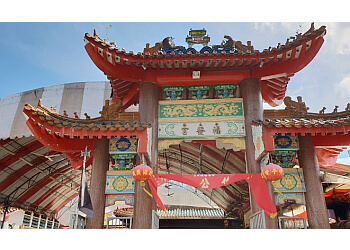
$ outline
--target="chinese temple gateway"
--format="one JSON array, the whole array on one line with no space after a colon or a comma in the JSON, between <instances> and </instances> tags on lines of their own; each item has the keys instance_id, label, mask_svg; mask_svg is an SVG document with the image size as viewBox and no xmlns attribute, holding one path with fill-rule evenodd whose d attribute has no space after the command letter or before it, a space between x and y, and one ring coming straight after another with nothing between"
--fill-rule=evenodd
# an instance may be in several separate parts
<instances>
[{"instance_id":1,"label":"chinese temple gateway","mask_svg":"<svg viewBox=\"0 0 350 250\"><path fill-rule=\"evenodd\" d=\"M311 62L322 46L326 32L325 26L315 29L313 23L308 31L287 39L286 43L260 51L256 51L249 40L246 45L226 35L221 45L209 45L210 39L205 30L190 30L186 40L188 47L176 46L170 36L152 46L147 43L143 52L134 53L118 49L115 44L101 38L96 34L85 34L85 48L92 61L107 76L112 88L110 100L106 100L99 116L95 118L85 114L85 119L69 117L66 112L59 114L53 109L46 108L39 100L37 107L26 104L23 110L27 118L27 126L38 141L49 149L65 154L73 169L81 169L83 161L80 153L86 149L92 152L85 165L92 165L90 192L94 213L92 218L87 218L86 228L103 228L105 207L121 200L133 207L132 228L152 228L152 211L159 207L166 211L156 191L158 186L173 180L197 187L229 215L242 218L250 214L250 228L278 228L279 209L291 203L302 204L306 206L308 224L310 228L330 228L325 198L319 167L333 167L338 154L350 145L350 108L340 112L336 110L331 113L310 113L300 97L297 101L285 96L287 86L292 77ZM284 176L272 185L261 177L261 170L271 162L282 167ZM142 170L144 175L149 173L149 181L141 182L133 180L141 173L132 170L138 165L147 165L152 169ZM285 110L263 110L263 101L272 106L285 105ZM139 112L124 112L132 104L138 104ZM203 48L198 52L192 44L202 44ZM256 221L261 219L263 226Z\"/></svg>"}]
</instances>

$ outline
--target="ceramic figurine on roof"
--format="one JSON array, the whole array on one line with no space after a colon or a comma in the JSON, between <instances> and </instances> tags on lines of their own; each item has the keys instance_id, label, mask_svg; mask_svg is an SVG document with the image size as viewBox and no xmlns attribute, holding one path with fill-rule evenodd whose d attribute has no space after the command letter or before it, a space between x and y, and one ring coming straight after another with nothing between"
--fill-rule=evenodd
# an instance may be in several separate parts
<instances>
[{"instance_id":1,"label":"ceramic figurine on roof","mask_svg":"<svg viewBox=\"0 0 350 250\"><path fill-rule=\"evenodd\" d=\"M234 44L234 40L232 39L233 38L227 35L225 35L223 40L221 44L224 48L229 47L233 46L232 47L236 46Z\"/></svg>"},{"instance_id":2,"label":"ceramic figurine on roof","mask_svg":"<svg viewBox=\"0 0 350 250\"><path fill-rule=\"evenodd\" d=\"M117 98L116 103L111 104L110 105L109 100L105 100L105 107L104 105L102 111L98 112L100 113L102 118L106 120L111 120L118 119L118 114L120 111L122 104L121 100Z\"/></svg>"},{"instance_id":3,"label":"ceramic figurine on roof","mask_svg":"<svg viewBox=\"0 0 350 250\"><path fill-rule=\"evenodd\" d=\"M183 46L175 46L175 44L173 40L174 38L170 36L163 39L162 44L163 48L162 46L161 51L165 52L166 53L171 53L173 51L177 53L181 52L186 53L186 48Z\"/></svg>"},{"instance_id":4,"label":"ceramic figurine on roof","mask_svg":"<svg viewBox=\"0 0 350 250\"><path fill-rule=\"evenodd\" d=\"M297 97L297 102L292 100L291 97L287 96L284 99L284 103L286 106L285 110L289 110L291 111L291 115L299 117L304 117L309 109L305 104L306 103L302 102L302 97L300 96Z\"/></svg>"}]
</instances>

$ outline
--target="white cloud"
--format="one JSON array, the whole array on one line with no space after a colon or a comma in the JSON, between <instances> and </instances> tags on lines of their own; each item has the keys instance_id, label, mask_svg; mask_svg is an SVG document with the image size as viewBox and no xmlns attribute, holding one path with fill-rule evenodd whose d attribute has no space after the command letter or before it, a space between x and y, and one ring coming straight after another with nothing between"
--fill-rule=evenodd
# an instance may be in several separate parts
<instances>
[{"instance_id":1,"label":"white cloud","mask_svg":"<svg viewBox=\"0 0 350 250\"><path fill-rule=\"evenodd\" d=\"M342 23L336 22L332 22L330 23L322 23L322 25L326 25L327 32L326 39L330 39L330 48L333 53L342 54L342 55L350 53L350 35L349 37L350 29L350 23L340 22Z\"/></svg>"},{"instance_id":2,"label":"white cloud","mask_svg":"<svg viewBox=\"0 0 350 250\"><path fill-rule=\"evenodd\" d=\"M271 32L280 32L282 31L286 33L291 35L295 35L298 30L298 33L303 33L307 31L310 27L311 23L307 23L289 22L257 22L255 23L254 24L254 28L255 30Z\"/></svg>"},{"instance_id":3,"label":"white cloud","mask_svg":"<svg viewBox=\"0 0 350 250\"><path fill-rule=\"evenodd\" d=\"M283 109L281 110L285 109L285 106L283 102L281 105L274 107L270 106L268 103L264 102L263 103L263 107L264 111L266 109L272 110L270 109L276 109L280 110Z\"/></svg>"},{"instance_id":4,"label":"white cloud","mask_svg":"<svg viewBox=\"0 0 350 250\"><path fill-rule=\"evenodd\" d=\"M266 30L273 31L275 30L278 24L279 23L267 22L257 22L255 23L254 24L254 29L257 30L262 31Z\"/></svg>"},{"instance_id":5,"label":"white cloud","mask_svg":"<svg viewBox=\"0 0 350 250\"><path fill-rule=\"evenodd\" d=\"M350 93L350 75L345 77L340 81L340 83L338 85L339 88L337 88L337 92L341 92L339 93L343 96L349 95Z\"/></svg>"},{"instance_id":6,"label":"white cloud","mask_svg":"<svg viewBox=\"0 0 350 250\"><path fill-rule=\"evenodd\" d=\"M337 159L337 163L342 164L350 165L350 157L346 157L348 158L339 158Z\"/></svg>"}]
</instances>

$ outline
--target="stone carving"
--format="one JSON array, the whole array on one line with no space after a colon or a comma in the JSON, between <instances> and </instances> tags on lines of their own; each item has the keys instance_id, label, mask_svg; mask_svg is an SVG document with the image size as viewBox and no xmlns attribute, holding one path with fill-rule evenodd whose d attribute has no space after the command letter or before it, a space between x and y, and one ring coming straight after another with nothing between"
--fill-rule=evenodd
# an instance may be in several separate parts
<instances>
[{"instance_id":1,"label":"stone carving","mask_svg":"<svg viewBox=\"0 0 350 250\"><path fill-rule=\"evenodd\" d=\"M297 102L292 100L291 97L287 96L284 99L284 103L286 107L285 110L289 110L291 111L291 115L299 117L302 117L306 115L309 108L307 107L306 106L304 102L302 102L302 97L300 96L297 97Z\"/></svg>"},{"instance_id":2,"label":"stone carving","mask_svg":"<svg viewBox=\"0 0 350 250\"><path fill-rule=\"evenodd\" d=\"M122 102L119 98L118 100L117 98L116 103L110 105L109 102L109 100L105 100L105 104L103 107L102 111L98 112L100 113L102 118L106 120L118 119L118 114L120 111L122 106Z\"/></svg>"}]
</instances>

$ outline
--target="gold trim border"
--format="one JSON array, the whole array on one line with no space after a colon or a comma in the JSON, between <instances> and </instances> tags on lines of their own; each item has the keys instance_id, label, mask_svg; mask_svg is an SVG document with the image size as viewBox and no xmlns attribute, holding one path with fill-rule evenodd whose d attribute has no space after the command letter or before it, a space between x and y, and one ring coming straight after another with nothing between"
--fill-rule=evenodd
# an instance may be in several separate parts
<instances>
[{"instance_id":1,"label":"gold trim border","mask_svg":"<svg viewBox=\"0 0 350 250\"><path fill-rule=\"evenodd\" d=\"M244 121L244 117L225 117L219 118L221 117L205 118L194 118L189 117L189 118L171 119L160 119L159 118L158 123L179 123L184 122L188 123L203 122L210 122L233 121Z\"/></svg>"},{"instance_id":2,"label":"gold trim border","mask_svg":"<svg viewBox=\"0 0 350 250\"><path fill-rule=\"evenodd\" d=\"M209 99L191 100L181 100L167 101L165 100L159 101L159 105L170 104L190 104L197 103L195 104L206 103L215 103L232 102L243 102L243 98L228 98L226 99Z\"/></svg>"},{"instance_id":3,"label":"gold trim border","mask_svg":"<svg viewBox=\"0 0 350 250\"><path fill-rule=\"evenodd\" d=\"M107 175L132 175L132 170L109 170L108 172L107 170Z\"/></svg>"}]
</instances>

